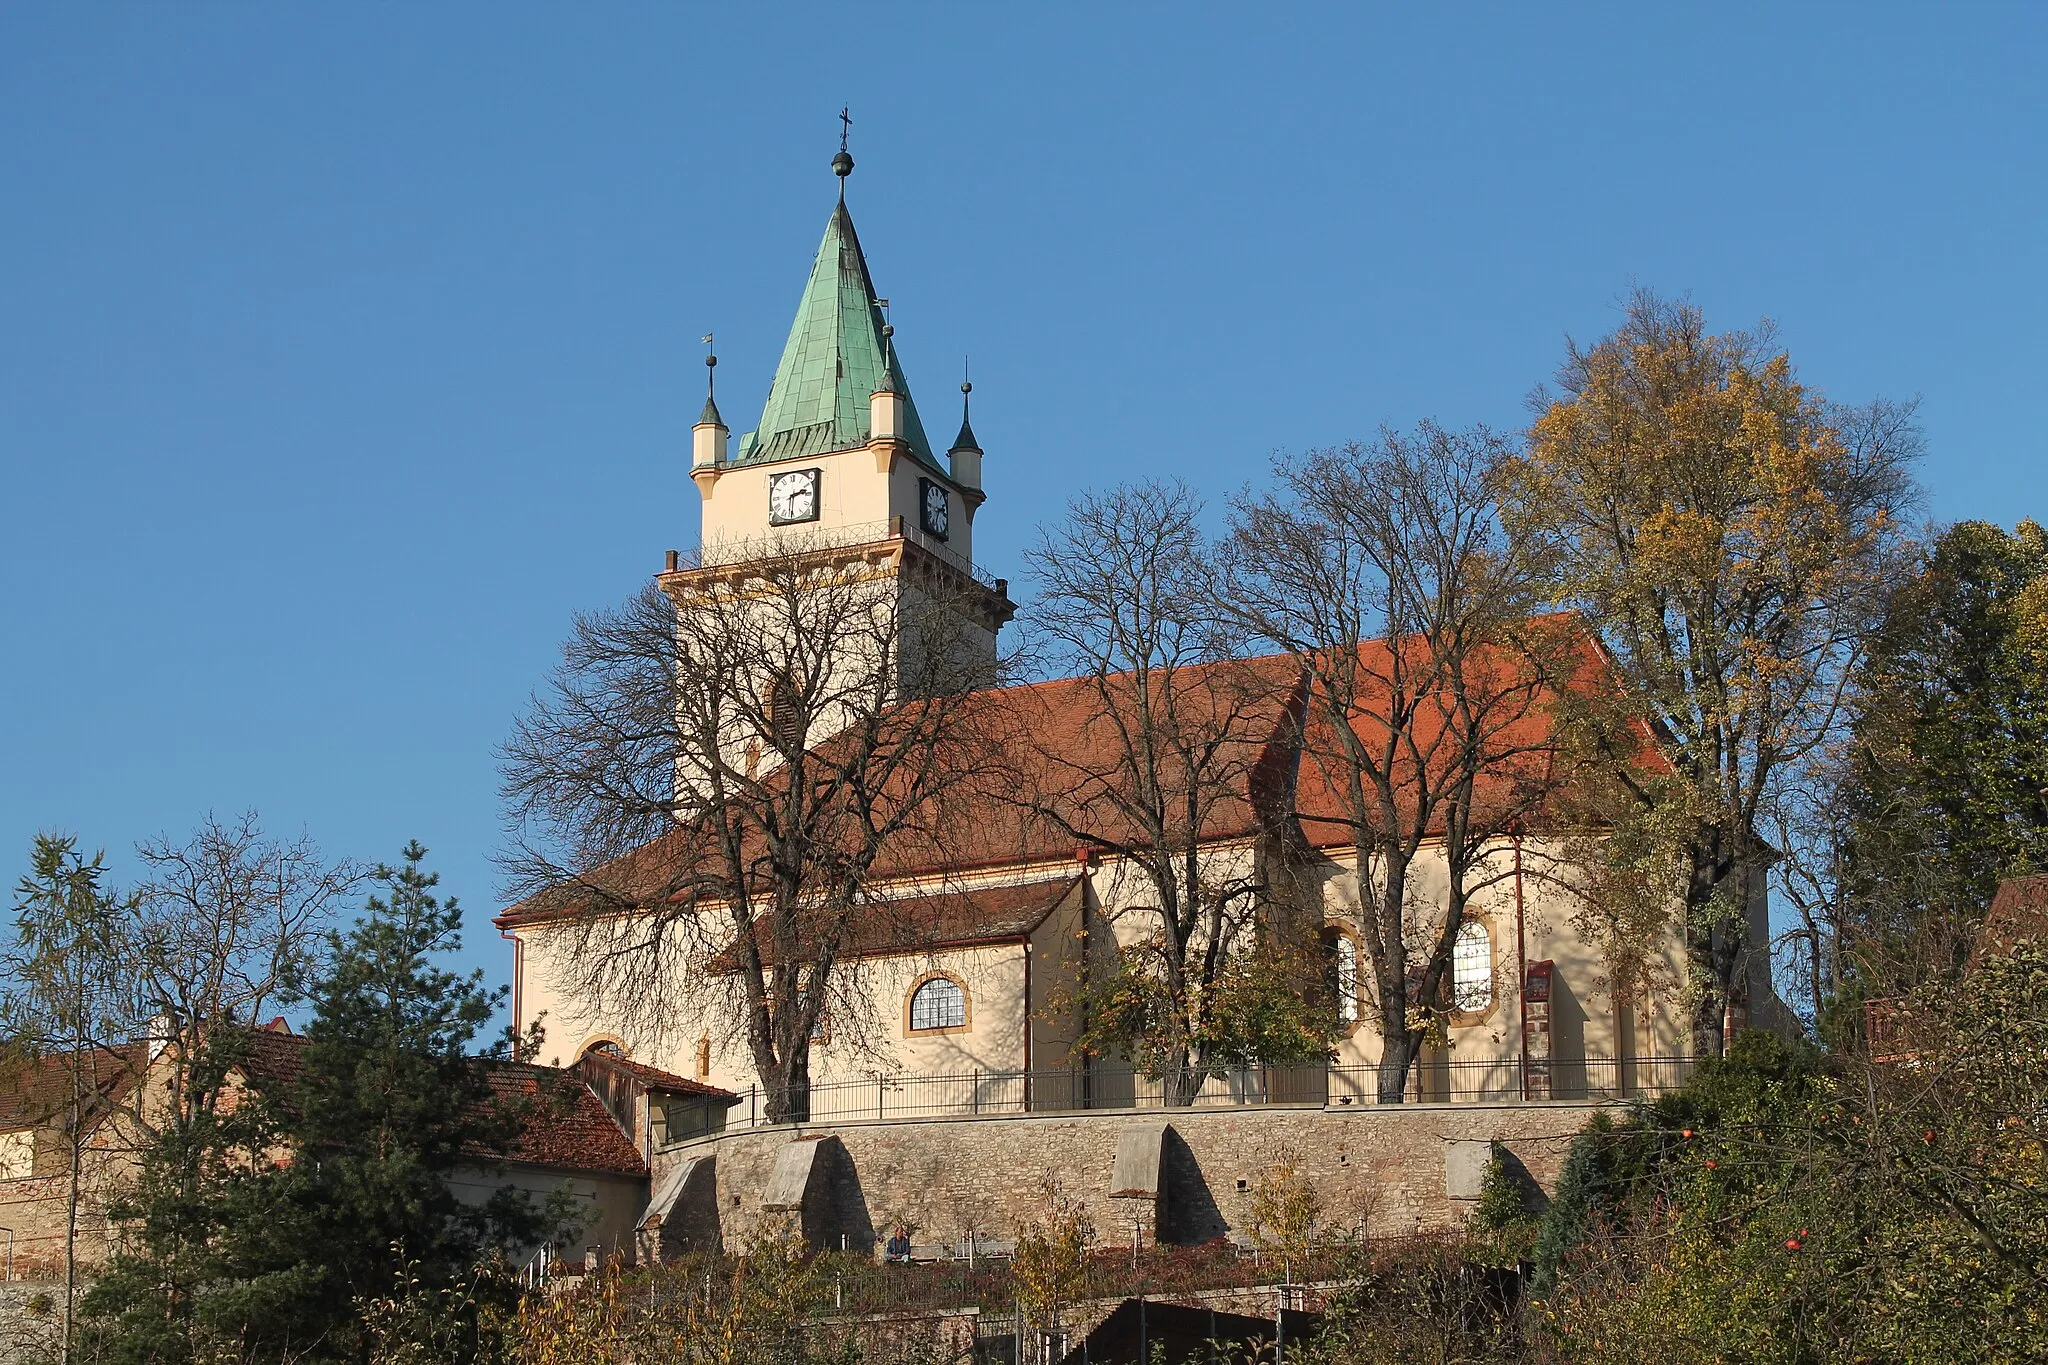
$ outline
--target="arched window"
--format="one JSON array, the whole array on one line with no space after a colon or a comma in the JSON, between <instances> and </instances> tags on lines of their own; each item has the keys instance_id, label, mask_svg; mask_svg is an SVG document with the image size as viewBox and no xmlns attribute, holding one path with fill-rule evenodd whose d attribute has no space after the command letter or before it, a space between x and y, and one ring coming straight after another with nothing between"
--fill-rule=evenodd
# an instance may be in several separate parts
<instances>
[{"instance_id":1,"label":"arched window","mask_svg":"<svg viewBox=\"0 0 2048 1365\"><path fill-rule=\"evenodd\" d=\"M1341 1021L1348 1024L1359 1019L1359 964L1357 942L1349 934L1339 931L1330 940L1329 968L1331 993Z\"/></svg>"},{"instance_id":2,"label":"arched window","mask_svg":"<svg viewBox=\"0 0 2048 1365\"><path fill-rule=\"evenodd\" d=\"M624 1059L627 1053L616 1040L604 1039L591 1043L583 1049L583 1056L595 1054L615 1058Z\"/></svg>"},{"instance_id":3,"label":"arched window","mask_svg":"<svg viewBox=\"0 0 2048 1365\"><path fill-rule=\"evenodd\" d=\"M1490 934L1484 922L1473 920L1461 925L1454 947L1453 964L1453 991L1455 1008L1460 1012L1473 1013L1486 1011L1492 1003L1493 976Z\"/></svg>"},{"instance_id":4,"label":"arched window","mask_svg":"<svg viewBox=\"0 0 2048 1365\"><path fill-rule=\"evenodd\" d=\"M946 976L934 976L917 986L911 998L909 1016L909 1030L915 1032L965 1028L967 1021L967 996L958 981Z\"/></svg>"}]
</instances>

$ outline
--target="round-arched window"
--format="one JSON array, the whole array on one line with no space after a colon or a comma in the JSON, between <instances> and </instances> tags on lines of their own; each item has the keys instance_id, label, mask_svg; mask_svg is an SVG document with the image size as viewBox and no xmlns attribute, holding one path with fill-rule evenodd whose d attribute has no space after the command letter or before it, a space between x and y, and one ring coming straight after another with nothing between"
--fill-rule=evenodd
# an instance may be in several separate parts
<instances>
[{"instance_id":1,"label":"round-arched window","mask_svg":"<svg viewBox=\"0 0 2048 1365\"><path fill-rule=\"evenodd\" d=\"M962 1028L966 1026L967 1008L966 995L960 984L950 977L938 976L927 980L917 987L911 998L909 1026L912 1032Z\"/></svg>"},{"instance_id":2,"label":"round-arched window","mask_svg":"<svg viewBox=\"0 0 2048 1365\"><path fill-rule=\"evenodd\" d=\"M1483 1012L1491 1006L1493 991L1493 977L1490 935L1485 923L1475 920L1464 923L1459 930L1454 948L1453 965L1453 991L1455 1009L1468 1013Z\"/></svg>"}]
</instances>

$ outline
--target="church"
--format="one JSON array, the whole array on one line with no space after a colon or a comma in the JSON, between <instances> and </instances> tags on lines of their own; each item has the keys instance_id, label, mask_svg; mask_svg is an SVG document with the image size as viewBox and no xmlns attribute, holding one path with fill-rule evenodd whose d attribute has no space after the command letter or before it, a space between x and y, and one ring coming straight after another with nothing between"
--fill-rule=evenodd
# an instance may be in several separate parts
<instances>
[{"instance_id":1,"label":"church","mask_svg":"<svg viewBox=\"0 0 2048 1365\"><path fill-rule=\"evenodd\" d=\"M878 862L809 1043L807 1118L777 1123L733 1010L679 1003L662 1021L588 992L567 964L577 911L542 895L507 908L495 922L513 946L515 1025L545 1030L539 1060L560 1067L598 1056L638 1079L617 1108L654 1172L647 1226L689 1224L714 1241L764 1213L800 1214L808 1234L869 1242L897 1220L930 1236L1012 1235L1047 1179L1146 1206L1145 1226L1157 1237L1201 1241L1237 1229L1221 1171L1256 1167L1258 1151L1288 1149L1400 1226L1450 1222L1477 1187L1443 1143L1511 1147L1540 1182L1560 1158L1566 1114L1682 1082L1691 1051L1680 906L1647 954L1658 988L1616 990L1600 945L1582 930L1562 836L1514 833L1488 852L1499 870L1465 909L1439 1017L1395 1107L1374 1091L1381 1045L1362 936L1358 859L1335 815L1341 796L1288 746L1299 712L1297 668L1279 656L1239 666L1252 688L1234 789L1203 818L1201 877L1257 882L1285 825L1340 1030L1324 1061L1216 1066L1192 1096L1171 1097L1145 1067L1087 1050L1074 1004L1105 959L1144 936L1158 914L1122 840L1077 840L1073 822L972 805L946 832ZM690 474L702 503L702 547L686 562L672 552L657 581L685 624L705 600L747 601L772 564L852 566L889 601L888 630L931 633L942 616L948 677L969 687L991 678L1016 603L974 560L975 522L988 514L982 449L963 405L957 436L939 451L913 398L845 198L850 155L833 162L840 186L759 419L735 441L713 396L693 429ZM988 692L1034 744L1024 781L1089 770L1094 752L1114 743L1083 678L991 686ZM988 1160L1014 1165L1025 1132L1044 1148L1000 1195L977 1184ZM748 777L775 760L743 726L718 740ZM1425 843L1410 879L1423 901L1445 894L1445 859ZM705 1000L721 955L709 952L674 989L677 1002ZM829 744L836 722L812 715L801 743ZM762 941L761 969L773 974L792 945ZM1370 1130L1364 1120L1398 1107L1408 1127ZM1771 999L1767 968L1752 968L1752 999ZM1762 901L1751 907L1753 942L1768 942ZM899 700L937 693L898 674ZM779 725L770 703L756 729Z\"/></svg>"}]
</instances>

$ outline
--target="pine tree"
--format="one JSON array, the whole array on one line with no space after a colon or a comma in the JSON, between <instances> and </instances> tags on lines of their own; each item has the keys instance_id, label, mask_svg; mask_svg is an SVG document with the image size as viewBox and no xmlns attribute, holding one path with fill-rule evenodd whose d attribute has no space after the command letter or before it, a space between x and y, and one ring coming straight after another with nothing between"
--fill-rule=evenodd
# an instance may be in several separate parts
<instances>
[{"instance_id":1,"label":"pine tree","mask_svg":"<svg viewBox=\"0 0 2048 1365\"><path fill-rule=\"evenodd\" d=\"M471 1053L503 997L472 975L444 971L436 961L459 948L460 909L432 894L439 878L421 867L427 850L413 842L399 867L380 866L372 876L381 887L348 933L329 933L324 971L303 991L314 1012L293 1069L272 1064L246 1067L252 1090L244 1103L224 1105L152 1153L133 1209L139 1234L92 1299L106 1356L118 1360L177 1362L231 1354L242 1359L365 1360L369 1346L361 1308L403 1282L430 1293L463 1283L492 1247L534 1244L564 1220L555 1203L542 1207L506 1186L481 1206L457 1198L449 1179L461 1169L487 1169L524 1122L523 1111L495 1099L487 1061ZM249 1052L251 1034L223 1035L203 1074L217 1085ZM486 1059L502 1059L510 1040L487 1050Z\"/></svg>"},{"instance_id":2,"label":"pine tree","mask_svg":"<svg viewBox=\"0 0 2048 1365\"><path fill-rule=\"evenodd\" d=\"M12 934L0 950L0 1035L8 1039L8 1049L54 1063L62 1074L65 1094L57 1112L33 1116L54 1126L61 1136L66 1162L62 1341L66 1360L71 1357L79 1272L78 1247L87 1153L106 1102L106 1088L133 1063L119 1051L139 1021L132 984L132 943L127 932L133 904L104 885L103 856L82 857L72 837L42 834L35 837L30 872L19 881Z\"/></svg>"},{"instance_id":3,"label":"pine tree","mask_svg":"<svg viewBox=\"0 0 2048 1365\"><path fill-rule=\"evenodd\" d=\"M183 1068L188 1110L143 1153L138 1180L108 1212L128 1230L119 1250L83 1301L84 1335L93 1359L119 1365L176 1365L221 1357L273 1308L274 1297L249 1290L248 1275L271 1245L262 1231L274 1215L277 1190L271 1166L251 1153L283 1154L290 1148L272 1105L236 1102L232 1074L249 1053L250 1034L224 1028L195 1045Z\"/></svg>"},{"instance_id":4,"label":"pine tree","mask_svg":"<svg viewBox=\"0 0 2048 1365\"><path fill-rule=\"evenodd\" d=\"M291 1210L279 1223L316 1271L302 1277L301 1324L324 1323L336 1344L353 1335L356 1302L387 1292L407 1265L424 1284L451 1283L493 1243L533 1241L542 1231L542 1217L525 1198L505 1189L482 1207L458 1201L447 1178L482 1152L504 1149L522 1116L495 1103L487 1072L469 1054L505 994L485 989L480 971L464 977L434 965L437 958L459 948L460 913L455 901L435 898L438 875L422 870L426 850L415 841L405 848L401 867L380 866L373 876L384 888L349 932L331 936L331 967L309 994L315 1010L302 1057L303 1072L288 1096L289 1130L298 1154L287 1180Z\"/></svg>"}]
</instances>

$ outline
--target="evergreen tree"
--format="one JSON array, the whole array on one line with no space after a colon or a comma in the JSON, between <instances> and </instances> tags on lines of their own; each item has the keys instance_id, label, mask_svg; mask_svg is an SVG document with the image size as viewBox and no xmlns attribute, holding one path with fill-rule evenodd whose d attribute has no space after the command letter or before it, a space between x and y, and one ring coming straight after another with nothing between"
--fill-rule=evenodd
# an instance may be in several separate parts
<instances>
[{"instance_id":1,"label":"evergreen tree","mask_svg":"<svg viewBox=\"0 0 2048 1365\"><path fill-rule=\"evenodd\" d=\"M136 1063L120 1049L140 1022L132 984L134 947L127 931L133 904L104 885L103 855L83 858L71 836L40 834L34 841L30 872L19 881L12 933L0 947L0 1032L10 1065L40 1059L62 1073L64 1096L53 1112L31 1115L35 1121L53 1126L61 1138L65 1164L64 1276L62 1334L65 1358L70 1360L79 1274L78 1243L86 1177L85 1156L107 1103L107 1088Z\"/></svg>"},{"instance_id":2,"label":"evergreen tree","mask_svg":"<svg viewBox=\"0 0 2048 1365\"><path fill-rule=\"evenodd\" d=\"M1877 983L1881 990L1912 985L1923 973L1953 971L1967 953L1970 934L2003 876L2048 870L2048 530L2023 519L2012 533L1984 522L1959 522L1933 542L1919 570L1896 591L1866 668L1854 756L1838 814L1844 822L1843 888L1851 960L1865 967L1879 959L1905 979Z\"/></svg>"},{"instance_id":3,"label":"evergreen tree","mask_svg":"<svg viewBox=\"0 0 2048 1365\"><path fill-rule=\"evenodd\" d=\"M348 933L329 933L324 971L303 992L315 1011L303 1044L282 1067L255 1034L221 1032L199 1076L216 1086L242 1061L253 1090L248 1102L208 1106L208 1114L150 1154L134 1208L139 1233L92 1298L107 1355L116 1360L178 1361L204 1359L366 1360L370 1346L361 1308L403 1282L429 1293L460 1284L493 1247L532 1245L564 1221L556 1204L540 1207L507 1186L480 1205L457 1199L449 1180L460 1168L486 1169L516 1134L526 1115L494 1095L489 1064L471 1053L503 996L469 976L441 969L436 960L459 948L459 907L432 894L438 878L421 867L426 851L413 842L399 867L379 866L372 878L382 886ZM509 1038L485 1053L490 1061L506 1058Z\"/></svg>"},{"instance_id":4,"label":"evergreen tree","mask_svg":"<svg viewBox=\"0 0 2048 1365\"><path fill-rule=\"evenodd\" d=\"M182 1068L188 1109L144 1152L137 1183L109 1212L129 1233L82 1305L91 1358L119 1365L175 1365L243 1354L234 1347L281 1302L276 1281L252 1291L248 1269L262 1263L271 1246L263 1231L276 1212L278 1189L271 1164L251 1153L283 1154L291 1149L272 1105L236 1102L230 1076L249 1051L250 1034L227 1028L196 1044Z\"/></svg>"},{"instance_id":5,"label":"evergreen tree","mask_svg":"<svg viewBox=\"0 0 2048 1365\"><path fill-rule=\"evenodd\" d=\"M436 958L459 949L459 907L432 894L439 877L421 868L427 851L415 841L404 850L402 867L379 866L373 878L384 886L349 933L331 936L331 967L309 992L315 1011L302 1057L303 1073L283 1101L292 1112L288 1127L299 1155L286 1178L291 1209L275 1226L292 1237L293 1262L285 1273L303 1285L297 1321L325 1326L335 1347L354 1335L356 1302L386 1292L408 1265L424 1284L450 1283L494 1244L531 1242L542 1233L542 1217L525 1198L506 1188L481 1207L455 1197L447 1178L482 1152L503 1150L523 1116L495 1102L488 1071L474 1063L469 1050L504 997L483 987L481 971L464 977L435 966ZM300 1275L299 1256L312 1257L317 1273ZM501 1041L490 1054L503 1059L509 1046Z\"/></svg>"}]
</instances>

